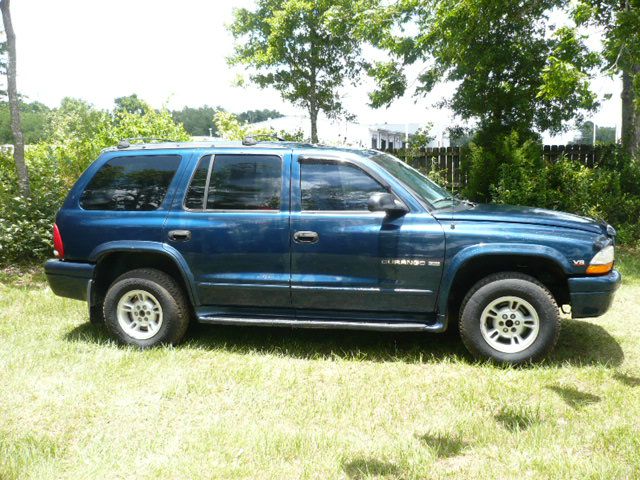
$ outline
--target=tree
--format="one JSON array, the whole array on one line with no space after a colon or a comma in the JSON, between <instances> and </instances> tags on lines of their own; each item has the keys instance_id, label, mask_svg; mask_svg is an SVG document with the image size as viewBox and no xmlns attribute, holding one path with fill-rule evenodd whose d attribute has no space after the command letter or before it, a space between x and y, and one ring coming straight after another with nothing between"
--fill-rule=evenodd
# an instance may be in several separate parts
<instances>
[{"instance_id":1,"label":"tree","mask_svg":"<svg viewBox=\"0 0 640 480\"><path fill-rule=\"evenodd\" d=\"M68 180L72 184L89 164L94 161L103 148L117 145L119 141L126 138L147 137L169 139L180 141L188 140L189 136L181 125L176 124L167 110L156 111L150 108L144 113L133 113L125 109L117 109L112 112L98 109L85 101L71 98L65 98L51 116L46 142L38 146L40 157L47 158L51 165L61 165Z\"/></svg>"},{"instance_id":2,"label":"tree","mask_svg":"<svg viewBox=\"0 0 640 480\"><path fill-rule=\"evenodd\" d=\"M591 121L587 121L578 126L578 134L573 140L568 143L572 144L576 144L589 145L594 143L594 123ZM602 126L598 125L596 127L596 135L595 142L603 144L612 144L616 142L615 133L616 135L615 127Z\"/></svg>"},{"instance_id":3,"label":"tree","mask_svg":"<svg viewBox=\"0 0 640 480\"><path fill-rule=\"evenodd\" d=\"M606 63L605 69L611 73L622 77L622 112L621 137L624 150L633 158L640 153L640 0L580 0L573 12L578 24L603 28L604 36L603 48L601 53Z\"/></svg>"},{"instance_id":4,"label":"tree","mask_svg":"<svg viewBox=\"0 0 640 480\"><path fill-rule=\"evenodd\" d=\"M26 145L34 144L46 138L46 128L52 111L45 105L39 102L29 102L21 101L20 106L21 118L24 141ZM11 128L11 114L8 102L0 102L0 143L4 144L13 142L13 134Z\"/></svg>"},{"instance_id":5,"label":"tree","mask_svg":"<svg viewBox=\"0 0 640 480\"><path fill-rule=\"evenodd\" d=\"M283 117L283 114L275 110L265 109L260 110L250 110L242 112L237 115L239 121L242 122L251 124L269 120Z\"/></svg>"},{"instance_id":6,"label":"tree","mask_svg":"<svg viewBox=\"0 0 640 480\"><path fill-rule=\"evenodd\" d=\"M299 130L295 132L277 131L267 128L262 128L258 129L246 123L240 121L238 116L231 113L220 110L215 114L213 119L218 133L221 137L227 140L242 140L252 135L257 140L275 140L279 137L287 141L294 141L299 142L303 140L303 132Z\"/></svg>"},{"instance_id":7,"label":"tree","mask_svg":"<svg viewBox=\"0 0 640 480\"><path fill-rule=\"evenodd\" d=\"M180 110L176 110L171 112L174 121L182 124L187 132L194 136L214 136L218 134L213 119L216 113L222 110L221 107L216 107L205 105L200 107L184 107Z\"/></svg>"},{"instance_id":8,"label":"tree","mask_svg":"<svg viewBox=\"0 0 640 480\"><path fill-rule=\"evenodd\" d=\"M12 23L10 9L10 0L1 0L0 5L6 37L6 43L8 56L7 75L7 90L11 115L11 126L14 142L14 160L18 178L19 190L22 196L26 197L30 196L30 187L28 170L25 162L24 151L24 141L21 122L20 105L17 89L17 83L16 38Z\"/></svg>"},{"instance_id":9,"label":"tree","mask_svg":"<svg viewBox=\"0 0 640 480\"><path fill-rule=\"evenodd\" d=\"M338 91L346 82L356 83L359 73L365 64L361 54L361 43L353 34L358 18L363 15L370 0L258 0L256 10L241 8L235 10L233 22L229 28L236 42L234 54L228 59L231 64L240 64L249 66L250 79L260 87L274 87L284 99L307 110L311 124L311 142L318 142L317 121L319 112L323 112L331 118L345 113Z\"/></svg>"},{"instance_id":10,"label":"tree","mask_svg":"<svg viewBox=\"0 0 640 480\"><path fill-rule=\"evenodd\" d=\"M575 30L566 26L555 27L550 24L548 16L551 10L562 5L565 0L403 0L381 10L382 20L369 22L359 30L376 45L387 50L391 56L391 60L375 64L370 73L377 79L378 87L371 95L371 104L377 107L385 105L406 92L408 83L404 72L407 65L423 62L427 65L416 80L418 95L430 92L438 82L453 81L458 84L452 98L442 101L441 105L450 107L463 120L477 120L479 132L474 141L489 145L513 131L523 140L534 137L536 131L559 131L583 109L593 109L596 105L595 96L589 89L589 71L597 65L597 56L587 51Z\"/></svg>"},{"instance_id":11,"label":"tree","mask_svg":"<svg viewBox=\"0 0 640 480\"><path fill-rule=\"evenodd\" d=\"M125 111L132 114L143 115L150 111L151 107L144 101L137 96L137 94L133 94L128 96L119 97L114 100L115 107L114 109L114 113Z\"/></svg>"}]
</instances>

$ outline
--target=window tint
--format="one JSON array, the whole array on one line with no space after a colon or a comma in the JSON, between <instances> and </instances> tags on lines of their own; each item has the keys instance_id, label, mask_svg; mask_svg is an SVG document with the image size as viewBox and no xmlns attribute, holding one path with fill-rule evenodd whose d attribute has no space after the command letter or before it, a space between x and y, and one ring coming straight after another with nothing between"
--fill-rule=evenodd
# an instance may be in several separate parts
<instances>
[{"instance_id":1,"label":"window tint","mask_svg":"<svg viewBox=\"0 0 640 480\"><path fill-rule=\"evenodd\" d=\"M185 198L185 207L193 209L201 209L204 203L207 209L228 210L276 210L280 208L280 200L282 180L282 165L281 158L277 156L261 155L215 155L213 162L207 195L203 199L210 156L201 159Z\"/></svg>"},{"instance_id":2,"label":"window tint","mask_svg":"<svg viewBox=\"0 0 640 480\"><path fill-rule=\"evenodd\" d=\"M189 209L204 209L204 194L207 176L211 155L207 155L201 159L195 172L192 178L191 183L187 192L184 203L185 207Z\"/></svg>"},{"instance_id":3,"label":"window tint","mask_svg":"<svg viewBox=\"0 0 640 480\"><path fill-rule=\"evenodd\" d=\"M323 161L302 161L301 166L301 178L302 210L323 211L367 211L368 199L373 192L387 192L378 182L356 166L337 162Z\"/></svg>"},{"instance_id":4,"label":"window tint","mask_svg":"<svg viewBox=\"0 0 640 480\"><path fill-rule=\"evenodd\" d=\"M148 156L126 156L113 158L103 165L89 183L81 197L80 203L83 208L89 210L122 210L126 211L147 210L156 210L164 200L169 185L174 176L180 162L180 156L174 155L162 155Z\"/></svg>"}]
</instances>

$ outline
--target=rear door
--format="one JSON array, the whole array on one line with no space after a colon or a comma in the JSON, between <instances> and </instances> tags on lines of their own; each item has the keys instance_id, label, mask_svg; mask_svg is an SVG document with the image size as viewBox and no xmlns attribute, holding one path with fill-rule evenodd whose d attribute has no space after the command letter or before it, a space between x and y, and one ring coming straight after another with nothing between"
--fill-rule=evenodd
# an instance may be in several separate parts
<instances>
[{"instance_id":1,"label":"rear door","mask_svg":"<svg viewBox=\"0 0 640 480\"><path fill-rule=\"evenodd\" d=\"M192 160L195 165L191 179L183 184L188 185L178 192L164 228L164 241L183 255L193 275L200 305L252 307L290 307L289 182L290 155L280 148L272 151L255 151L238 152L222 151L196 155Z\"/></svg>"}]
</instances>

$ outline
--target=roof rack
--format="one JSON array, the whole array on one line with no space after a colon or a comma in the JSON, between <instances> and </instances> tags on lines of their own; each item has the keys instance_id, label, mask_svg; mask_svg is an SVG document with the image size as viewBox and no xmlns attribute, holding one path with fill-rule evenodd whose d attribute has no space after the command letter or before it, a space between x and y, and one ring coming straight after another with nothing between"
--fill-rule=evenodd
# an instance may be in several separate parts
<instances>
[{"instance_id":1,"label":"roof rack","mask_svg":"<svg viewBox=\"0 0 640 480\"><path fill-rule=\"evenodd\" d=\"M286 140L275 133L260 133L262 134L249 135L243 138L242 145L247 146L251 146L256 145L260 141L259 139L263 138L271 140L284 141Z\"/></svg>"},{"instance_id":2,"label":"roof rack","mask_svg":"<svg viewBox=\"0 0 640 480\"><path fill-rule=\"evenodd\" d=\"M127 138L120 140L117 146L118 149L125 149L131 147L132 143L168 143L177 142L176 140L163 138L149 137L130 137L132 138Z\"/></svg>"}]
</instances>

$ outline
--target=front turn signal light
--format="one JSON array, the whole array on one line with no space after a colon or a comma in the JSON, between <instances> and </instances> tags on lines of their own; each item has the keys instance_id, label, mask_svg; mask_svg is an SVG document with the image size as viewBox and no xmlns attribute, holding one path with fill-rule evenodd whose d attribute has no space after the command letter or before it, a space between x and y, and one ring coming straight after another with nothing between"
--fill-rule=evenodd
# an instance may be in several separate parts
<instances>
[{"instance_id":1,"label":"front turn signal light","mask_svg":"<svg viewBox=\"0 0 640 480\"><path fill-rule=\"evenodd\" d=\"M594 275L603 274L609 273L613 268L614 262L614 245L609 245L598 252L593 258L589 264L585 273Z\"/></svg>"}]
</instances>

